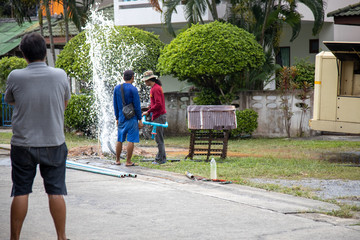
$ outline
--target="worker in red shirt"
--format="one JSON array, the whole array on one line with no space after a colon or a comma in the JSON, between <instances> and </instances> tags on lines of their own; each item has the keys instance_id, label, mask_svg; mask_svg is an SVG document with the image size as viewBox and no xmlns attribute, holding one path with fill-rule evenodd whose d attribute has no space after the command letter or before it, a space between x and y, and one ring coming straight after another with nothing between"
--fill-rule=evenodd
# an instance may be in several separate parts
<instances>
[{"instance_id":1,"label":"worker in red shirt","mask_svg":"<svg viewBox=\"0 0 360 240\"><path fill-rule=\"evenodd\" d=\"M165 100L161 82L158 78L158 76L154 75L152 71L146 71L143 75L142 79L146 85L151 87L150 94L150 105L148 110L142 114L148 116L146 115L152 114L152 121L157 123L164 124L166 123L166 117ZM155 138L158 148L158 152L153 163L154 164L162 164L166 163L166 156L164 140L164 127L157 127L156 132Z\"/></svg>"}]
</instances>

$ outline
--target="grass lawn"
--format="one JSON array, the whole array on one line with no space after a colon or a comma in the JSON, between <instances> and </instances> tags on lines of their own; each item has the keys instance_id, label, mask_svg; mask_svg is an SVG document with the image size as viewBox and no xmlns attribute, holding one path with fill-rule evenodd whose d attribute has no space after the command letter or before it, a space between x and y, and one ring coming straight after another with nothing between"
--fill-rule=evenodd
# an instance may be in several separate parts
<instances>
[{"instance_id":1,"label":"grass lawn","mask_svg":"<svg viewBox=\"0 0 360 240\"><path fill-rule=\"evenodd\" d=\"M342 141L331 141L309 140L275 138L277 139L260 139L230 140L228 151L230 157L223 160L216 157L218 178L241 182L248 178L272 178L295 179L309 178L330 179L337 179L360 180L360 168L356 167L349 167L349 163L330 162L324 159L331 153L344 152L352 152L359 151L360 147L360 142ZM140 164L148 167L161 169L181 173L188 171L195 175L199 175L205 177L210 177L210 168L208 162L180 161L158 166L147 163ZM181 147L188 148L189 144L189 137L169 137L165 139L166 147ZM237 153L243 157L231 156L231 153ZM202 157L194 156L194 160ZM152 142L147 145L155 145ZM146 143L141 143L141 145L146 145Z\"/></svg>"},{"instance_id":2,"label":"grass lawn","mask_svg":"<svg viewBox=\"0 0 360 240\"><path fill-rule=\"evenodd\" d=\"M217 161L217 173L219 179L225 179L237 182L246 182L246 179L252 178L291 179L316 178L321 179L335 179L360 180L360 167L353 167L350 163L334 162L330 162L326 160L326 156L332 153L345 152L355 152L360 150L360 142L354 141L333 141L290 139L281 138L269 139L261 139L229 140L228 156L225 160L215 157ZM193 174L208 178L210 177L210 166L209 162L203 161L195 161L187 160L178 162L169 162L163 165L159 166L144 162L139 163L141 166L175 172L183 174L187 171ZM96 145L98 140L66 133L66 142L69 149L75 147ZM166 147L179 147L188 149L189 145L189 137L167 137L165 140ZM10 143L12 133L0 133L0 144L5 143ZM142 141L138 145L145 146L157 146L154 140ZM134 156L134 161L139 161L143 156ZM175 157L183 160L185 155ZM202 159L198 156L194 156L194 159Z\"/></svg>"}]
</instances>

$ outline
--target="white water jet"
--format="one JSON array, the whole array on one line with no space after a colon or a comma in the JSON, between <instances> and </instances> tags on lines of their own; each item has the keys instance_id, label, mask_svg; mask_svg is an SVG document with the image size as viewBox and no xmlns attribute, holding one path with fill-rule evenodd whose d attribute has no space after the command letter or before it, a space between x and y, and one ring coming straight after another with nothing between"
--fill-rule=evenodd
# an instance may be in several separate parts
<instances>
[{"instance_id":1,"label":"white water jet","mask_svg":"<svg viewBox=\"0 0 360 240\"><path fill-rule=\"evenodd\" d=\"M102 152L109 152L108 141L113 147L117 140L117 128L113 105L113 90L116 85L123 82L123 72L128 69L132 69L134 63L145 54L144 47L138 44L127 45L124 41L120 42L115 40L117 34L120 34L114 26L113 21L106 18L101 11L92 10L85 28L86 32L86 47L89 47L89 54L91 70L93 71L91 85L95 99L94 109L98 119L97 123L98 137L101 143ZM141 74L136 74L136 76Z\"/></svg>"}]
</instances>

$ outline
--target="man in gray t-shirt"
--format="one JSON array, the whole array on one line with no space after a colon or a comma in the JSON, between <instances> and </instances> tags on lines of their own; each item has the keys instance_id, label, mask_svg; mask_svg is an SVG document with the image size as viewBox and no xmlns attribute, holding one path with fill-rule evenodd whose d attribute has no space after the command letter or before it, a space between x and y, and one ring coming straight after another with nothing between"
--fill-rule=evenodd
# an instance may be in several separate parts
<instances>
[{"instance_id":1,"label":"man in gray t-shirt","mask_svg":"<svg viewBox=\"0 0 360 240\"><path fill-rule=\"evenodd\" d=\"M44 186L49 199L50 211L54 221L58 239L66 239L65 229L66 207L63 195L67 194L65 182L65 177L67 150L64 133L64 112L70 96L70 89L66 74L63 70L47 66L44 61L46 56L46 44L44 39L39 33L32 33L24 36L20 44L20 49L28 63L26 68L12 71L8 77L5 95L5 101L14 106L12 121L11 157L13 185L11 195L13 199L11 209L11 239L19 239L23 222L26 216L29 195L32 191L32 185L36 174L37 164L40 164L41 175L44 180Z\"/></svg>"}]
</instances>

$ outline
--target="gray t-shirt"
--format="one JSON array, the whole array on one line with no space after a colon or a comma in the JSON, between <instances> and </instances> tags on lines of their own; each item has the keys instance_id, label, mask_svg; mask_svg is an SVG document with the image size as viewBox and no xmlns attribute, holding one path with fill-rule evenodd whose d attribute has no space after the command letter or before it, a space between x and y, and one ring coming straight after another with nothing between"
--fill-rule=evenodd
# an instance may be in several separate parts
<instances>
[{"instance_id":1,"label":"gray t-shirt","mask_svg":"<svg viewBox=\"0 0 360 240\"><path fill-rule=\"evenodd\" d=\"M61 145L65 142L64 129L64 121L65 101L70 100L70 89L66 73L61 69L51 67L47 66L45 62L33 62L23 69L18 69L11 72L8 77L5 95L5 101L9 103L15 103L12 119L12 125L13 135L11 141L11 145L30 147L44 147Z\"/></svg>"}]
</instances>

